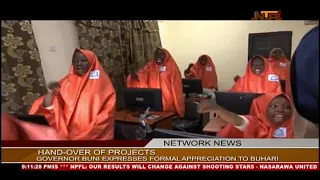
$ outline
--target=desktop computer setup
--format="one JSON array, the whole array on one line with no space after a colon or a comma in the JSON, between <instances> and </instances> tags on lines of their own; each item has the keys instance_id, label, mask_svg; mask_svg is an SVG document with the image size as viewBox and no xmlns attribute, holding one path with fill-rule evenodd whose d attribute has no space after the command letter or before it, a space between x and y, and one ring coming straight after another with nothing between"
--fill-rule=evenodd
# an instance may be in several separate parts
<instances>
[{"instance_id":1,"label":"desktop computer setup","mask_svg":"<svg viewBox=\"0 0 320 180\"><path fill-rule=\"evenodd\" d=\"M216 100L217 104L223 107L228 110L237 114L244 115L248 114L250 110L252 100L263 94L259 93L250 93L230 92L223 92L215 91L214 93L216 97ZM203 92L201 81L200 79L182 79L183 87L183 93L186 94L186 97L189 97L189 94L202 94Z\"/></svg>"},{"instance_id":2,"label":"desktop computer setup","mask_svg":"<svg viewBox=\"0 0 320 180\"><path fill-rule=\"evenodd\" d=\"M148 116L144 113L148 107L150 111L163 111L162 102L162 98L161 89L141 88L126 88L123 92L124 107L132 112L136 112L138 118L142 115ZM249 113L251 105L253 99L260 96L262 94L252 93L243 93L225 92L221 92L215 91L216 103L228 110L241 115L245 115ZM177 131L161 129L154 129L152 133L152 138L170 137L193 138L200 137L198 138L215 137L199 134L189 133ZM202 88L201 83L198 79L192 80L186 80L186 79L182 81L184 84L183 88L185 94L192 93L202 93ZM14 116L19 120L26 121L43 125L49 125L47 121L44 116L38 115L12 114ZM188 84L188 86L185 85Z\"/></svg>"},{"instance_id":3,"label":"desktop computer setup","mask_svg":"<svg viewBox=\"0 0 320 180\"><path fill-rule=\"evenodd\" d=\"M138 88L127 88L124 92L124 99L126 108L134 110L140 109L139 114L143 114L144 111L149 107L151 111L162 111L162 98L160 89ZM245 115L249 113L251 105L253 99L260 96L262 94L254 93L245 93L225 92L221 92L215 91L216 103L228 110L238 114ZM154 138L170 137L175 138L175 137L188 138L193 138L200 137L198 138L207 137L215 137L206 135L190 133L177 131L161 129L153 129L152 136ZM192 93L202 93L202 88L200 79L194 79L190 80L186 79L182 81L184 84L183 88L185 94ZM185 85L188 84L188 86Z\"/></svg>"},{"instance_id":4,"label":"desktop computer setup","mask_svg":"<svg viewBox=\"0 0 320 180\"><path fill-rule=\"evenodd\" d=\"M129 110L134 116L139 117L145 112L148 107L150 111L162 111L163 107L162 106L162 96L161 89L149 88L125 88L123 92L124 100L124 104L125 108Z\"/></svg>"},{"instance_id":5,"label":"desktop computer setup","mask_svg":"<svg viewBox=\"0 0 320 180\"><path fill-rule=\"evenodd\" d=\"M201 94L203 93L202 82L201 84L201 79L182 79L183 93L184 93L186 98L189 98L190 96L190 94Z\"/></svg>"}]
</instances>

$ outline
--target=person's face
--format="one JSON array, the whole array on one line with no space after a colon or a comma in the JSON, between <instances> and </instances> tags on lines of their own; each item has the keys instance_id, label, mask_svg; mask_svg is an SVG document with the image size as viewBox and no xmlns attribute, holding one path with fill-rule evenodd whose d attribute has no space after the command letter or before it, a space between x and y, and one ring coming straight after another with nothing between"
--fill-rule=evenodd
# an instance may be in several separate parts
<instances>
[{"instance_id":1,"label":"person's face","mask_svg":"<svg viewBox=\"0 0 320 180\"><path fill-rule=\"evenodd\" d=\"M75 52L73 57L72 59L72 63L75 73L79 75L83 75L88 72L89 68L89 64L88 60L86 56L80 52Z\"/></svg>"},{"instance_id":2,"label":"person's face","mask_svg":"<svg viewBox=\"0 0 320 180\"><path fill-rule=\"evenodd\" d=\"M207 61L208 61L206 56L201 56L199 60L201 65L206 65Z\"/></svg>"},{"instance_id":3,"label":"person's face","mask_svg":"<svg viewBox=\"0 0 320 180\"><path fill-rule=\"evenodd\" d=\"M251 63L251 67L250 67L252 72L257 75L261 75L259 74L263 73L265 67L263 59L259 57L256 57L252 59Z\"/></svg>"},{"instance_id":4,"label":"person's face","mask_svg":"<svg viewBox=\"0 0 320 180\"><path fill-rule=\"evenodd\" d=\"M267 108L266 113L267 118L270 122L276 126L280 126L281 124L289 119L292 114L292 109L291 105L289 101L286 97L282 96L277 96L279 97L274 98L269 104Z\"/></svg>"},{"instance_id":5,"label":"person's face","mask_svg":"<svg viewBox=\"0 0 320 180\"><path fill-rule=\"evenodd\" d=\"M282 56L282 51L280 49L276 49L274 50L273 50L271 54L272 58L276 60L280 60Z\"/></svg>"},{"instance_id":6,"label":"person's face","mask_svg":"<svg viewBox=\"0 0 320 180\"><path fill-rule=\"evenodd\" d=\"M158 48L154 53L154 57L156 64L161 65L164 63L165 57L165 52L162 50Z\"/></svg>"}]
</instances>

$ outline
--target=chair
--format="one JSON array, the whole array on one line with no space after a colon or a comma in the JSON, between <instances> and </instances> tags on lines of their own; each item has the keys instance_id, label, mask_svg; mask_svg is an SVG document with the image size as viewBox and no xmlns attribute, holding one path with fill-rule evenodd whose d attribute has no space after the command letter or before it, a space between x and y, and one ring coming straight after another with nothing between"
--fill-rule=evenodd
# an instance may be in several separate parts
<instances>
[{"instance_id":1,"label":"chair","mask_svg":"<svg viewBox=\"0 0 320 180\"><path fill-rule=\"evenodd\" d=\"M201 133L202 131L202 118L201 114L198 113L197 110L198 103L193 101L185 101L185 114L184 118L174 120L172 124L173 126L173 130L187 132L197 133Z\"/></svg>"}]
</instances>

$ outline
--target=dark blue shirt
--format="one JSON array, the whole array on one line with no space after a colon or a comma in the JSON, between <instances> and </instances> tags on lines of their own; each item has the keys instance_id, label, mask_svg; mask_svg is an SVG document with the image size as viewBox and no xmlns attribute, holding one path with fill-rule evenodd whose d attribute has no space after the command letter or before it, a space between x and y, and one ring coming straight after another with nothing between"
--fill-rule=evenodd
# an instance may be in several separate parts
<instances>
[{"instance_id":1,"label":"dark blue shirt","mask_svg":"<svg viewBox=\"0 0 320 180\"><path fill-rule=\"evenodd\" d=\"M290 76L291 80L291 87L294 104L298 113L303 117L310 121L314 123L319 123L319 64L319 25L311 30L303 37L294 54L292 59L291 68L291 72Z\"/></svg>"}]
</instances>

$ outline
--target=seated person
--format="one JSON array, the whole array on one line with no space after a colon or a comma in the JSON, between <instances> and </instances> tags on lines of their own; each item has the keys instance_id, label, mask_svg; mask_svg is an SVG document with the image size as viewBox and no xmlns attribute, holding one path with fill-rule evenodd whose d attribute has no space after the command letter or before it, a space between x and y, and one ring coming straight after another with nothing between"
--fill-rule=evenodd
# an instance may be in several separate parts
<instances>
[{"instance_id":1,"label":"seated person","mask_svg":"<svg viewBox=\"0 0 320 180\"><path fill-rule=\"evenodd\" d=\"M268 61L262 57L260 56L254 56L248 63L246 69L245 75L235 82L231 89L228 91L233 92L237 92L258 93L267 93L282 92L278 77L274 73L270 67L268 65Z\"/></svg>"},{"instance_id":2,"label":"seated person","mask_svg":"<svg viewBox=\"0 0 320 180\"><path fill-rule=\"evenodd\" d=\"M58 132L54 129L54 128L42 125L39 125L35 123L27 122L19 120L12 116L4 113L2 113L1 116L1 139L4 140L57 140L67 140L63 137L59 136Z\"/></svg>"},{"instance_id":3,"label":"seated person","mask_svg":"<svg viewBox=\"0 0 320 180\"><path fill-rule=\"evenodd\" d=\"M176 112L180 117L184 117L184 113L185 109L181 75L178 67L175 61L169 52L165 49L161 48L157 48L154 54L154 58L146 64L143 68L138 71L137 75L131 75L130 84L139 84L140 87L155 88L160 88L162 92L162 96L163 108L164 111L172 112ZM140 77L144 75L146 77ZM136 79L137 76L139 79Z\"/></svg>"},{"instance_id":4,"label":"seated person","mask_svg":"<svg viewBox=\"0 0 320 180\"><path fill-rule=\"evenodd\" d=\"M45 116L51 126L56 128L61 135L69 140L109 140L113 139L114 133L114 123L116 96L113 86L108 76L104 71L97 58L93 52L88 50L76 49L74 53L70 70L68 75L58 82L49 83L47 90L47 94L35 100L29 112L31 114L37 114Z\"/></svg>"},{"instance_id":5,"label":"seated person","mask_svg":"<svg viewBox=\"0 0 320 180\"><path fill-rule=\"evenodd\" d=\"M191 62L188 66L188 67L184 72L185 77L188 78L196 78L196 77L192 75L196 75L196 72L192 72L191 74L191 68L195 65L192 63Z\"/></svg>"},{"instance_id":6,"label":"seated person","mask_svg":"<svg viewBox=\"0 0 320 180\"><path fill-rule=\"evenodd\" d=\"M200 103L197 110L201 113L210 112L215 112L218 117L215 128L221 128L217 136L221 137L230 138L293 138L292 127L292 106L289 97L283 93L269 93L261 96L253 100L250 111L249 115L241 116L227 110L216 104L215 100L206 100Z\"/></svg>"},{"instance_id":7,"label":"seated person","mask_svg":"<svg viewBox=\"0 0 320 180\"><path fill-rule=\"evenodd\" d=\"M192 66L190 68L190 65L186 71L185 69L185 77L188 78L197 78L201 79L202 85L203 88L212 89L218 90L218 81L214 63L210 57L211 56L205 55L201 55L198 59L196 63Z\"/></svg>"}]
</instances>

